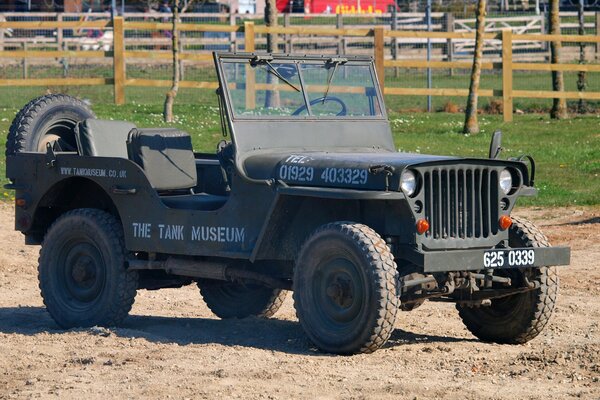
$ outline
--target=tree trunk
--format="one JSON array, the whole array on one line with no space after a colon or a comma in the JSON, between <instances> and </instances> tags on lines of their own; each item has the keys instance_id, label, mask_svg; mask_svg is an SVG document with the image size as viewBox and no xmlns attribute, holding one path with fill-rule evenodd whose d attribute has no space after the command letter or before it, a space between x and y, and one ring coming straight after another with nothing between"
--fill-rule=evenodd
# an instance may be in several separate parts
<instances>
[{"instance_id":1,"label":"tree trunk","mask_svg":"<svg viewBox=\"0 0 600 400\"><path fill-rule=\"evenodd\" d=\"M267 0L265 3L265 22L267 27L273 27L277 26L277 13L276 0ZM267 90L265 94L265 107L270 108L278 108L280 105L280 98L279 91L275 90ZM269 33L267 36L267 53L276 53L278 50L278 34ZM267 75L267 84L277 84L278 80L276 77L269 73Z\"/></svg>"},{"instance_id":2,"label":"tree trunk","mask_svg":"<svg viewBox=\"0 0 600 400\"><path fill-rule=\"evenodd\" d=\"M584 6L584 0L579 0L578 7L578 20L579 24L578 33L580 35L585 35L585 29ZM579 71L578 74L577 87L578 91L583 92L587 88L586 71ZM585 64L586 61L585 56L585 49L586 45L584 42L580 42L579 46L580 50L579 59L579 64ZM585 114L587 110L586 104L584 99L579 99L578 104L577 111L581 114Z\"/></svg>"},{"instance_id":3,"label":"tree trunk","mask_svg":"<svg viewBox=\"0 0 600 400\"><path fill-rule=\"evenodd\" d=\"M478 0L476 15L476 33L474 53L473 64L471 74L469 93L467 104L463 133L468 134L474 134L479 133L479 126L477 117L478 97L478 92L479 88L483 53L484 38L486 10L486 0Z\"/></svg>"},{"instance_id":4,"label":"tree trunk","mask_svg":"<svg viewBox=\"0 0 600 400\"><path fill-rule=\"evenodd\" d=\"M551 5L549 26L550 34L556 35L560 34L559 0L551 0ZM551 112L551 118L558 119L564 119L568 117L566 103L566 99L562 98L555 98L553 101L553 106ZM553 90L561 92L564 91L564 83L562 71L552 71L552 82ZM560 52L562 45L560 41L551 42L551 63L554 64L560 63Z\"/></svg>"},{"instance_id":5,"label":"tree trunk","mask_svg":"<svg viewBox=\"0 0 600 400\"><path fill-rule=\"evenodd\" d=\"M172 85L165 98L163 114L164 121L170 123L174 122L173 109L173 104L178 92L180 79L179 56L179 34L178 30L179 14L179 0L173 0L172 29L172 70L173 74Z\"/></svg>"}]
</instances>

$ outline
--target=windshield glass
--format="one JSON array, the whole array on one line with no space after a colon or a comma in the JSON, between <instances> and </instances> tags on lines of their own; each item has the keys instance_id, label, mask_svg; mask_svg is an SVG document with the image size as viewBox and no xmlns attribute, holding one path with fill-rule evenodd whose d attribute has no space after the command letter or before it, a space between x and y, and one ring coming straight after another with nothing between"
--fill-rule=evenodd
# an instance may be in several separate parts
<instances>
[{"instance_id":1,"label":"windshield glass","mask_svg":"<svg viewBox=\"0 0 600 400\"><path fill-rule=\"evenodd\" d=\"M303 118L345 118L378 117L382 115L371 66L366 62L348 62L344 59L336 59L313 61L257 59L237 59L222 59L222 65L228 93L234 116L239 118L274 117Z\"/></svg>"}]
</instances>

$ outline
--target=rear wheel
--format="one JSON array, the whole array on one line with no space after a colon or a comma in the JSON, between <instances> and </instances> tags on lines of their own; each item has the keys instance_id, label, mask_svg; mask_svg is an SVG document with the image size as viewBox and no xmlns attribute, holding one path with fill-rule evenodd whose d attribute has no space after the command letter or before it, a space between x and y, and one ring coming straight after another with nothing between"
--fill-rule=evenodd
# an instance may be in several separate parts
<instances>
[{"instance_id":1,"label":"rear wheel","mask_svg":"<svg viewBox=\"0 0 600 400\"><path fill-rule=\"evenodd\" d=\"M294 301L297 315L300 322L310 339L323 351L342 354L369 353L383 346L392 333L399 305L397 289L397 271L393 256L384 240L374 231L367 226L350 222L337 222L323 226L310 236L300 251L294 274Z\"/></svg>"},{"instance_id":2,"label":"rear wheel","mask_svg":"<svg viewBox=\"0 0 600 400\"><path fill-rule=\"evenodd\" d=\"M236 318L245 318L250 316L265 317L271 317L279 310L286 296L287 292L280 289L275 289L256 284L246 284L213 280L200 280L198 284L202 297L209 308L215 315L223 319Z\"/></svg>"},{"instance_id":3,"label":"rear wheel","mask_svg":"<svg viewBox=\"0 0 600 400\"><path fill-rule=\"evenodd\" d=\"M44 152L47 144L57 143L59 148L64 151L77 151L77 145L75 139L74 129L77 123L88 118L95 118L94 114L84 102L71 96L60 94L52 94L39 97L31 101L17 113L10 126L6 146L6 155L12 155L23 151Z\"/></svg>"},{"instance_id":4,"label":"rear wheel","mask_svg":"<svg viewBox=\"0 0 600 400\"><path fill-rule=\"evenodd\" d=\"M48 311L57 324L64 328L117 325L125 318L133 305L137 289L138 275L136 271L127 271L125 267L125 249L122 229L116 218L105 212L95 209L77 209L64 214L55 221L49 229L42 244L39 262L39 282L42 296Z\"/></svg>"},{"instance_id":5,"label":"rear wheel","mask_svg":"<svg viewBox=\"0 0 600 400\"><path fill-rule=\"evenodd\" d=\"M482 341L509 344L520 344L525 343L537 336L547 324L552 314L557 299L559 280L555 267L543 267L524 270L510 270L504 271L516 285L523 285L526 277L529 281L538 280L541 285L539 289L491 301L491 306L475 308L457 305L459 314L467 329ZM509 247L549 247L550 245L544 234L532 223L525 219L515 217L509 233Z\"/></svg>"}]
</instances>

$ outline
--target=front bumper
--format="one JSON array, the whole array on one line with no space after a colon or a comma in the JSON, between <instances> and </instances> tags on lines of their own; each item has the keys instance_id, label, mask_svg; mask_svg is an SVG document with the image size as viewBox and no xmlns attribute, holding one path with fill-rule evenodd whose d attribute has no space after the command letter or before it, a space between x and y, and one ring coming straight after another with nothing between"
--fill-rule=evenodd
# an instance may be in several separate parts
<instances>
[{"instance_id":1,"label":"front bumper","mask_svg":"<svg viewBox=\"0 0 600 400\"><path fill-rule=\"evenodd\" d=\"M490 267L483 266L485 253L493 249L476 249L477 250L458 250L438 251L416 252L413 250L411 261L423 267L426 273L461 271L473 271L486 269ZM501 267L491 268L495 269L520 268L568 265L570 262L570 248L566 247L531 247L527 248L494 249L507 251L516 250L521 250L534 251L535 255L534 261L526 265L518 266L509 266L505 264Z\"/></svg>"}]
</instances>

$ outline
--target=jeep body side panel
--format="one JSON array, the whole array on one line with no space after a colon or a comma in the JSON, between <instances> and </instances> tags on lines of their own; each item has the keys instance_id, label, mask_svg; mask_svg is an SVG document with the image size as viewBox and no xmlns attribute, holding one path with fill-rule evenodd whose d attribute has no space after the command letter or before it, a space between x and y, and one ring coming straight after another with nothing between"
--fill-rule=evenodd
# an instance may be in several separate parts
<instances>
[{"instance_id":1,"label":"jeep body side panel","mask_svg":"<svg viewBox=\"0 0 600 400\"><path fill-rule=\"evenodd\" d=\"M116 208L123 225L127 250L197 256L208 256L238 258L249 258L274 196L272 189L266 186L248 184L234 177L233 185L237 188L221 208L211 211L188 209L176 209L165 206L158 194L150 185L143 171L134 163L126 159L80 156L73 154L57 154L53 166L48 168L46 154L22 153L10 157L8 174L17 187L21 187L25 190L17 190L17 198L25 197L29 199L27 209L16 208L17 229L26 234L32 229L32 223L39 206L60 209L62 204L53 204L51 200L43 204L44 196L55 186L73 179L92 181L103 189L110 197Z\"/></svg>"}]
</instances>

